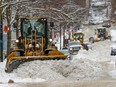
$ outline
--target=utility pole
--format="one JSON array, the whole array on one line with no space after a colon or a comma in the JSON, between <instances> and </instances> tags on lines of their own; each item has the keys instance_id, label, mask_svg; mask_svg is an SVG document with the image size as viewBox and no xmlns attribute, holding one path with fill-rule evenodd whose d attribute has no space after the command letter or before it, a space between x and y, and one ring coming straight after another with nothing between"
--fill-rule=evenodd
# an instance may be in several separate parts
<instances>
[{"instance_id":1,"label":"utility pole","mask_svg":"<svg viewBox=\"0 0 116 87\"><path fill-rule=\"evenodd\" d=\"M2 7L0 7L0 13L1 11L0 16L0 59L2 63L3 61L3 29L2 24L3 26L2 21ZM2 6L2 0L0 0L0 6Z\"/></svg>"}]
</instances>

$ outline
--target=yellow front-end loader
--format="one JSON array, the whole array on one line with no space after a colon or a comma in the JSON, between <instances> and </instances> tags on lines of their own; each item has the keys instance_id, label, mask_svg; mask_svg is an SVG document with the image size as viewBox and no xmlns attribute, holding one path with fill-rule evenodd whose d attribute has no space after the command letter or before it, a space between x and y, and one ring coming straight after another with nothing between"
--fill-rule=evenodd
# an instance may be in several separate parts
<instances>
[{"instance_id":1,"label":"yellow front-end loader","mask_svg":"<svg viewBox=\"0 0 116 87\"><path fill-rule=\"evenodd\" d=\"M73 35L74 41L79 41L83 48L87 50L89 50L88 44L85 44L84 41L84 33L80 32L75 32Z\"/></svg>"},{"instance_id":2,"label":"yellow front-end loader","mask_svg":"<svg viewBox=\"0 0 116 87\"><path fill-rule=\"evenodd\" d=\"M98 27L98 28L94 30L94 37L90 37L89 40L89 42L94 43L95 42L102 41L107 39L111 39L111 36L108 35L108 30L107 32L106 28L102 27Z\"/></svg>"},{"instance_id":3,"label":"yellow front-end loader","mask_svg":"<svg viewBox=\"0 0 116 87\"><path fill-rule=\"evenodd\" d=\"M51 42L49 41L48 34L47 22L47 18L21 18L21 20L20 18L21 22L20 26L21 24L20 32L21 30L21 35L17 41L16 39L16 43L11 52L7 57L6 66L5 71L9 73L13 71L13 69L16 69L20 64L28 61L36 60L40 59L38 60L44 60L48 59L46 60L53 59L66 59L67 57L67 55L65 55L61 52L56 49L55 50L55 45Z\"/></svg>"}]
</instances>

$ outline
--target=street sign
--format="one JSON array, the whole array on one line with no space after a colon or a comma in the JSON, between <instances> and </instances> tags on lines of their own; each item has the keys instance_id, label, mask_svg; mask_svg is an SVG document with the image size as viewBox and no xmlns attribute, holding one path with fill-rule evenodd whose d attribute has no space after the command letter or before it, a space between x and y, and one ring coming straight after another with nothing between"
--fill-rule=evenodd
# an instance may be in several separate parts
<instances>
[{"instance_id":1,"label":"street sign","mask_svg":"<svg viewBox=\"0 0 116 87\"><path fill-rule=\"evenodd\" d=\"M4 26L4 32L8 32L8 26Z\"/></svg>"}]
</instances>

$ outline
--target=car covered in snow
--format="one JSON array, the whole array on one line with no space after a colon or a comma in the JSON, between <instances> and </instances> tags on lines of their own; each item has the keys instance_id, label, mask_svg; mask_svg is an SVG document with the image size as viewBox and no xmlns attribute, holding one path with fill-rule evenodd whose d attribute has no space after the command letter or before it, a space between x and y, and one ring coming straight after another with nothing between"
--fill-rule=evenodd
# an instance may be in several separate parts
<instances>
[{"instance_id":1,"label":"car covered in snow","mask_svg":"<svg viewBox=\"0 0 116 87\"><path fill-rule=\"evenodd\" d=\"M90 19L89 24L94 25L100 24L104 22L101 20L91 20Z\"/></svg>"},{"instance_id":2,"label":"car covered in snow","mask_svg":"<svg viewBox=\"0 0 116 87\"><path fill-rule=\"evenodd\" d=\"M111 27L111 23L103 23L102 27L107 27L107 28Z\"/></svg>"},{"instance_id":3,"label":"car covered in snow","mask_svg":"<svg viewBox=\"0 0 116 87\"><path fill-rule=\"evenodd\" d=\"M82 46L79 41L72 41L68 43L68 49L69 53L75 54L79 53L78 52L82 47Z\"/></svg>"}]
</instances>

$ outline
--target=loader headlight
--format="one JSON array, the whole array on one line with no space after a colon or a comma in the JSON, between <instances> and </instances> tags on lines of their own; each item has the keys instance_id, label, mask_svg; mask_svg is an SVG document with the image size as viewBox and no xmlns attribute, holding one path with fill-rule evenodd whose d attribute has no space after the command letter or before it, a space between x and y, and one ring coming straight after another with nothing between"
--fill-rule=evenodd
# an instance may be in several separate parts
<instances>
[{"instance_id":1,"label":"loader headlight","mask_svg":"<svg viewBox=\"0 0 116 87\"><path fill-rule=\"evenodd\" d=\"M84 47L79 48L82 50L83 48Z\"/></svg>"},{"instance_id":2,"label":"loader headlight","mask_svg":"<svg viewBox=\"0 0 116 87\"><path fill-rule=\"evenodd\" d=\"M32 48L32 44L29 44L29 48Z\"/></svg>"},{"instance_id":3,"label":"loader headlight","mask_svg":"<svg viewBox=\"0 0 116 87\"><path fill-rule=\"evenodd\" d=\"M52 39L49 39L50 42L52 42Z\"/></svg>"},{"instance_id":4,"label":"loader headlight","mask_svg":"<svg viewBox=\"0 0 116 87\"><path fill-rule=\"evenodd\" d=\"M45 21L46 21L45 17L44 20Z\"/></svg>"},{"instance_id":5,"label":"loader headlight","mask_svg":"<svg viewBox=\"0 0 116 87\"><path fill-rule=\"evenodd\" d=\"M68 49L72 51L74 49L70 48Z\"/></svg>"},{"instance_id":6,"label":"loader headlight","mask_svg":"<svg viewBox=\"0 0 116 87\"><path fill-rule=\"evenodd\" d=\"M39 48L40 47L39 44L36 44L36 47Z\"/></svg>"},{"instance_id":7,"label":"loader headlight","mask_svg":"<svg viewBox=\"0 0 116 87\"><path fill-rule=\"evenodd\" d=\"M16 40L16 43L20 42L18 41L20 40Z\"/></svg>"}]
</instances>

